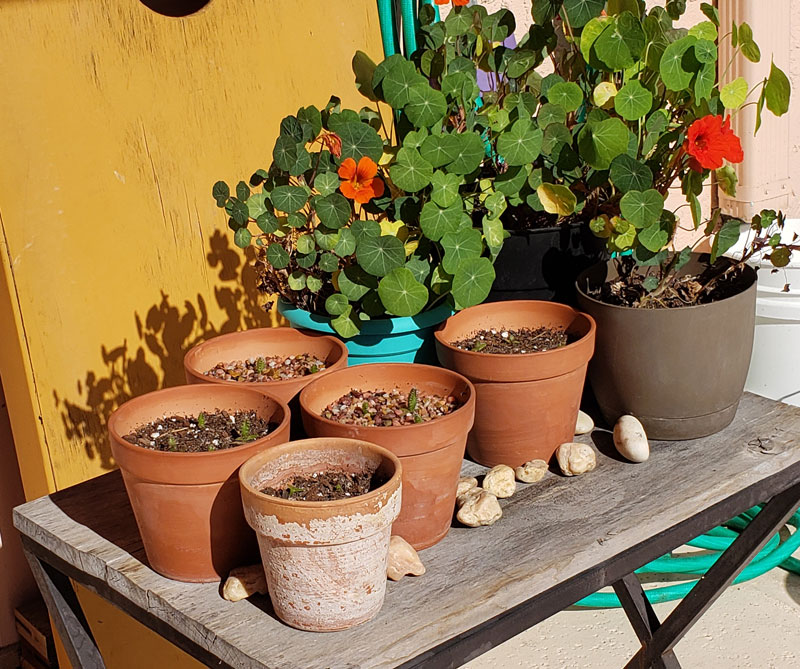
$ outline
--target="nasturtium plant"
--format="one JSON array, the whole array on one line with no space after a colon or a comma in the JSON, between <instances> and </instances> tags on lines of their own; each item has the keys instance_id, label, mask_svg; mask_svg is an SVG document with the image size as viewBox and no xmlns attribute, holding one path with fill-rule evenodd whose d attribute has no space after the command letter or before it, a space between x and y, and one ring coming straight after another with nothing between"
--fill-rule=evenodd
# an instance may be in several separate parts
<instances>
[{"instance_id":1,"label":"nasturtium plant","mask_svg":"<svg viewBox=\"0 0 800 669\"><path fill-rule=\"evenodd\" d=\"M282 121L268 170L258 170L248 182L239 182L233 192L225 182L217 182L211 192L218 206L227 211L235 243L242 248L255 247L261 290L312 312L329 316L333 327L343 337L355 336L365 321L378 318L412 316L444 302L459 310L485 300L495 278L493 264L505 237L500 218L506 198L481 177L488 150L475 113L478 95L477 70L453 51L447 36L452 29L467 35L472 26L450 23L423 25L424 43L438 46L438 58L431 59L435 49L424 49L411 60L395 54L377 65L360 51L352 61L358 88L373 104L358 111L343 109L335 97L323 110L308 106ZM525 165L538 156L543 135L530 118L523 119L507 137L510 157ZM508 27L500 21L491 30L500 35ZM422 75L423 66L437 71L436 76Z\"/></svg>"}]
</instances>

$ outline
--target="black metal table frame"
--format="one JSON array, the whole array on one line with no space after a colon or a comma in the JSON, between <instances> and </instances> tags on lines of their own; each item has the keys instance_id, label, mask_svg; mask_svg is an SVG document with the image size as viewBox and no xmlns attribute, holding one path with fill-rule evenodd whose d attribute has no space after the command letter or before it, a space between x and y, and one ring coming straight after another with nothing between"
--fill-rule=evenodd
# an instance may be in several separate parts
<instances>
[{"instance_id":1,"label":"black metal table frame","mask_svg":"<svg viewBox=\"0 0 800 669\"><path fill-rule=\"evenodd\" d=\"M625 668L652 667L676 669L680 666L673 650L677 643L791 516L800 504L800 467L794 466L738 492L670 528L485 622L445 641L405 663L401 667L457 667L493 648L607 585L613 586L642 646ZM76 580L209 667L229 666L170 625L132 602L101 579L90 576L26 536L22 536L25 553L70 661L75 668L96 669L105 666L70 580ZM663 622L658 619L633 571L701 534L752 507L766 501L761 511Z\"/></svg>"}]
</instances>

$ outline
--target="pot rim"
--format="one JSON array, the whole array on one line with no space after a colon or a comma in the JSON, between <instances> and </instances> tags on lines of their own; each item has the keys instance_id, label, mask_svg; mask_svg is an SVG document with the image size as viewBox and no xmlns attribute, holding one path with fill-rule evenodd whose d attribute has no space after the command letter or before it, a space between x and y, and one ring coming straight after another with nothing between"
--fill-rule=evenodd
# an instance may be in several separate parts
<instances>
[{"instance_id":1,"label":"pot rim","mask_svg":"<svg viewBox=\"0 0 800 669\"><path fill-rule=\"evenodd\" d=\"M582 298L595 304L610 309L615 309L633 312L651 312L660 313L683 312L711 307L715 304L740 297L749 291L755 289L757 282L757 271L747 263L743 264L745 274L749 274L750 285L733 295L728 296L722 299L702 304L687 305L662 309L645 309L623 305L610 304L589 295L582 289L581 285L589 274L598 267L609 266L614 260L613 259L596 263L580 273L575 282L576 291ZM696 259L703 254L693 252L692 257Z\"/></svg>"},{"instance_id":2,"label":"pot rim","mask_svg":"<svg viewBox=\"0 0 800 669\"><path fill-rule=\"evenodd\" d=\"M240 384L234 388L242 390L260 400L266 398L276 403L282 409L283 417L277 427L261 438L234 447L208 452L174 452L149 449L129 442L118 432L116 424L119 420L119 413L125 406L138 404L144 398L156 395L167 398L173 395L178 395L187 392L194 392L202 396L218 394L222 396L230 393L231 386L220 384L199 384L172 387L149 392L130 399L124 403L109 416L107 427L113 443L135 454L148 454L154 458L163 458L167 461L172 460L205 458L209 460L214 459L222 459L248 448L262 445L285 427L287 430L290 422L290 410L286 402L262 391L244 387Z\"/></svg>"},{"instance_id":3,"label":"pot rim","mask_svg":"<svg viewBox=\"0 0 800 669\"><path fill-rule=\"evenodd\" d=\"M316 380L305 387L299 394L299 399L301 410L326 424L342 427L349 427L361 430L380 430L379 434L391 433L403 430L422 429L427 429L432 422L441 425L446 422L451 422L461 417L462 410L468 410L476 403L476 391L473 383L466 377L452 370L418 363L373 363L368 366L371 371L380 368L394 368L399 366L406 367L411 366L431 369L457 380L465 383L469 391L469 395L466 401L454 411L429 421L409 425L389 426L369 426L353 425L329 419L311 410L307 404L307 397ZM351 369L358 370L359 366L355 366L339 370L343 372ZM386 375L391 378L391 374ZM350 390L354 389L350 386Z\"/></svg>"},{"instance_id":4,"label":"pot rim","mask_svg":"<svg viewBox=\"0 0 800 669\"><path fill-rule=\"evenodd\" d=\"M363 335L368 336L380 336L404 334L432 327L442 322L454 313L452 308L447 302L410 317L391 317L372 320L362 322L361 331L353 337L346 339L352 341ZM279 313L293 319L299 327L306 328L338 336L331 324L332 317L313 313L300 308L281 298L277 301Z\"/></svg>"},{"instance_id":5,"label":"pot rim","mask_svg":"<svg viewBox=\"0 0 800 669\"><path fill-rule=\"evenodd\" d=\"M538 351L527 353L487 353L465 350L454 346L443 338L442 328L436 330L434 334L436 342L458 355L472 356L476 358L495 359L502 355L500 359L504 362L511 360L531 360L540 359L545 356L574 350L584 343L586 339L594 336L596 329L595 319L590 315L567 305L543 300L510 300L499 303L484 303L488 304L501 304L506 305L539 303L563 308L573 312L576 316L585 317L589 324L589 330L582 336L573 342L563 346L545 351ZM474 308L484 306L477 304Z\"/></svg>"},{"instance_id":6,"label":"pot rim","mask_svg":"<svg viewBox=\"0 0 800 669\"><path fill-rule=\"evenodd\" d=\"M282 443L252 456L240 466L238 473L240 483L249 494L275 505L298 509L335 509L361 506L366 502L370 502L400 487L402 479L402 465L399 457L387 449L369 441L344 437L316 437ZM390 479L377 488L362 495L336 500L316 501L288 500L263 493L250 484L245 475L246 470L260 468L265 460L271 460L282 454L314 446L325 446L332 441L340 443L344 441L354 447L358 446L374 452L391 461L395 469ZM341 445L329 445L326 450L341 450Z\"/></svg>"},{"instance_id":7,"label":"pot rim","mask_svg":"<svg viewBox=\"0 0 800 669\"><path fill-rule=\"evenodd\" d=\"M297 377L273 381L253 382L243 382L206 376L193 361L205 348L215 343L224 344L237 338L243 334L258 331L266 333L290 331L301 338L306 337L325 340L334 349L338 349L340 356L332 366L310 376L317 378L336 370L347 366L348 354L347 348L343 341L333 336L324 334L318 334L313 331L306 332L290 327L267 327L238 331L219 335L194 346L184 355L183 363L185 371L195 376L202 377L203 382L213 384L246 388L257 388L264 394L261 389L267 390L271 388L284 388L292 384L296 384L305 377ZM269 344L268 340L265 344Z\"/></svg>"}]
</instances>

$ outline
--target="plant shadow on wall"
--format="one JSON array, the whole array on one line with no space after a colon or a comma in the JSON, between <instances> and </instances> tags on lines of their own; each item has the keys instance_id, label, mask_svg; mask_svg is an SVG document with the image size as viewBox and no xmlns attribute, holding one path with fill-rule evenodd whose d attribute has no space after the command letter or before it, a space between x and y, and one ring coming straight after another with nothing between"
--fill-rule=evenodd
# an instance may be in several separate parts
<instances>
[{"instance_id":1,"label":"plant shadow on wall","mask_svg":"<svg viewBox=\"0 0 800 669\"><path fill-rule=\"evenodd\" d=\"M206 258L208 266L218 274L213 296L222 313L221 319L215 319L209 312L206 299L199 293L194 300L184 300L182 305L174 303L170 296L162 291L160 300L143 312L133 312L139 342L133 344L126 340L114 347L103 345L100 350L105 368L101 371L90 370L75 384L79 400L62 397L54 390L54 400L60 411L66 438L83 447L89 460L99 459L102 469L115 469L108 442L106 423L111 413L125 401L147 392L184 383L183 356L192 346L218 335L238 330L278 325L276 317L264 311L257 299L257 277L252 265L254 249L244 262L240 250L231 247L226 236L221 231L214 231Z\"/></svg>"}]
</instances>

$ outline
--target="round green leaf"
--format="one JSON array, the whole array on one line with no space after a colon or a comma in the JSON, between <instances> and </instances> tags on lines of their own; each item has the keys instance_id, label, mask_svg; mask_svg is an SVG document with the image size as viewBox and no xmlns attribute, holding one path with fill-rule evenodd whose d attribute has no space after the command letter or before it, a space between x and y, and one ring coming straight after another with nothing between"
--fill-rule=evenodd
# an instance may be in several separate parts
<instances>
[{"instance_id":1,"label":"round green leaf","mask_svg":"<svg viewBox=\"0 0 800 669\"><path fill-rule=\"evenodd\" d=\"M495 178L495 188L498 194L502 194L508 197L512 197L519 194L519 192L525 183L528 177L528 172L525 167L518 166L516 167L511 167L503 173L499 175Z\"/></svg>"},{"instance_id":2,"label":"round green leaf","mask_svg":"<svg viewBox=\"0 0 800 669\"><path fill-rule=\"evenodd\" d=\"M659 221L664 207L664 199L656 189L649 189L645 191L632 190L626 193L620 201L620 210L625 219L631 223L637 228L645 228Z\"/></svg>"},{"instance_id":3,"label":"round green leaf","mask_svg":"<svg viewBox=\"0 0 800 669\"><path fill-rule=\"evenodd\" d=\"M221 208L225 207L230 196L230 190L227 184L222 181L217 181L212 188L212 195L215 200L218 207Z\"/></svg>"},{"instance_id":4,"label":"round green leaf","mask_svg":"<svg viewBox=\"0 0 800 669\"><path fill-rule=\"evenodd\" d=\"M441 92L432 88L426 83L422 83L412 86L409 90L409 102L404 108L405 115L415 128L428 128L441 121L447 109L445 97Z\"/></svg>"},{"instance_id":5,"label":"round green leaf","mask_svg":"<svg viewBox=\"0 0 800 669\"><path fill-rule=\"evenodd\" d=\"M381 279L378 286L378 293L387 312L392 315L406 317L416 315L424 308L428 300L428 289L422 284L417 281L411 270L405 267L400 267L393 270Z\"/></svg>"},{"instance_id":6,"label":"round green leaf","mask_svg":"<svg viewBox=\"0 0 800 669\"><path fill-rule=\"evenodd\" d=\"M716 44L712 41L705 39L698 39L694 47L694 54L696 59L700 62L705 64L716 63L718 53Z\"/></svg>"},{"instance_id":7,"label":"round green leaf","mask_svg":"<svg viewBox=\"0 0 800 669\"><path fill-rule=\"evenodd\" d=\"M325 251L332 251L336 246L339 240L340 231L335 229L330 229L323 225L318 225L314 231L314 237L319 248Z\"/></svg>"},{"instance_id":8,"label":"round green leaf","mask_svg":"<svg viewBox=\"0 0 800 669\"><path fill-rule=\"evenodd\" d=\"M497 150L508 165L513 166L523 165L532 163L540 154L543 136L542 130L534 126L529 119L519 119L512 125L510 129L501 134L497 141Z\"/></svg>"},{"instance_id":9,"label":"round green leaf","mask_svg":"<svg viewBox=\"0 0 800 669\"><path fill-rule=\"evenodd\" d=\"M309 275L306 279L306 287L313 293L318 293L322 288L323 284L322 280L315 276Z\"/></svg>"},{"instance_id":10,"label":"round green leaf","mask_svg":"<svg viewBox=\"0 0 800 669\"><path fill-rule=\"evenodd\" d=\"M456 231L448 233L441 238L441 245L445 252L442 261L442 266L447 273L454 274L463 261L480 257L483 248L481 232L473 228L462 228Z\"/></svg>"},{"instance_id":11,"label":"round green leaf","mask_svg":"<svg viewBox=\"0 0 800 669\"><path fill-rule=\"evenodd\" d=\"M537 116L537 121L540 128L546 129L550 124L557 123L564 124L566 120L566 112L564 108L557 104L547 102L541 107Z\"/></svg>"},{"instance_id":12,"label":"round green leaf","mask_svg":"<svg viewBox=\"0 0 800 669\"><path fill-rule=\"evenodd\" d=\"M455 159L458 150L457 146L458 142L456 135L444 134L439 135L430 135L424 138L419 148L420 156L431 164L435 169L446 165L450 163Z\"/></svg>"},{"instance_id":13,"label":"round green leaf","mask_svg":"<svg viewBox=\"0 0 800 669\"><path fill-rule=\"evenodd\" d=\"M668 45L663 54L659 66L659 71L667 89L674 91L681 91L689 88L694 72L699 69L699 63L689 51L697 43L697 38L691 35L686 36Z\"/></svg>"},{"instance_id":14,"label":"round green leaf","mask_svg":"<svg viewBox=\"0 0 800 669\"><path fill-rule=\"evenodd\" d=\"M598 16L604 8L605 4L605 0L564 0L563 7L566 12L569 23L572 28L581 28L589 21Z\"/></svg>"},{"instance_id":15,"label":"round green leaf","mask_svg":"<svg viewBox=\"0 0 800 669\"><path fill-rule=\"evenodd\" d=\"M383 277L393 269L403 266L405 259L405 249L401 240L391 235L386 235L378 237L363 237L357 242L356 257L359 264L365 271L374 276Z\"/></svg>"},{"instance_id":16,"label":"round green leaf","mask_svg":"<svg viewBox=\"0 0 800 669\"><path fill-rule=\"evenodd\" d=\"M429 162L422 158L416 149L401 147L397 155L397 161L390 169L390 176L396 186L409 193L417 192L430 184L433 172L433 167Z\"/></svg>"},{"instance_id":17,"label":"round green leaf","mask_svg":"<svg viewBox=\"0 0 800 669\"><path fill-rule=\"evenodd\" d=\"M650 110L653 101L653 97L649 90L643 86L638 80L631 80L620 89L614 99L614 104L615 110L623 119L631 121L639 119L646 115Z\"/></svg>"},{"instance_id":18,"label":"round green leaf","mask_svg":"<svg viewBox=\"0 0 800 669\"><path fill-rule=\"evenodd\" d=\"M345 197L338 193L334 193L326 196L319 196L314 198L313 203L317 215L322 223L329 228L337 229L345 225L350 219L352 212L350 203Z\"/></svg>"},{"instance_id":19,"label":"round green leaf","mask_svg":"<svg viewBox=\"0 0 800 669\"><path fill-rule=\"evenodd\" d=\"M547 97L550 103L559 105L567 112L573 112L577 110L583 102L583 94L579 86L573 82L562 82L554 85L547 91Z\"/></svg>"},{"instance_id":20,"label":"round green leaf","mask_svg":"<svg viewBox=\"0 0 800 669\"><path fill-rule=\"evenodd\" d=\"M271 207L271 203L266 199L266 195L264 192L254 193L247 198L247 205L249 217L255 220L256 219L263 214L267 212L267 205Z\"/></svg>"},{"instance_id":21,"label":"round green leaf","mask_svg":"<svg viewBox=\"0 0 800 669\"><path fill-rule=\"evenodd\" d=\"M415 84L426 83L424 77L418 73L414 64L409 61L403 60L396 63L383 78L381 85L385 100L393 108L399 110L409 103L411 96L410 90ZM376 70L377 76L380 66Z\"/></svg>"},{"instance_id":22,"label":"round green leaf","mask_svg":"<svg viewBox=\"0 0 800 669\"><path fill-rule=\"evenodd\" d=\"M352 305L349 305L346 312L331 320L331 325L340 337L347 339L356 336L360 331L360 322L353 311Z\"/></svg>"},{"instance_id":23,"label":"round green leaf","mask_svg":"<svg viewBox=\"0 0 800 669\"><path fill-rule=\"evenodd\" d=\"M359 122L347 122L337 126L336 132L342 141L342 148L340 160L342 161L348 158L352 158L357 162L365 155L377 163L383 154L383 141L374 129L366 123L358 121Z\"/></svg>"},{"instance_id":24,"label":"round green leaf","mask_svg":"<svg viewBox=\"0 0 800 669\"><path fill-rule=\"evenodd\" d=\"M508 62L506 73L509 77L516 79L522 76L530 69L536 65L537 61L537 55L534 51L525 49L520 49L514 51Z\"/></svg>"},{"instance_id":25,"label":"round green leaf","mask_svg":"<svg viewBox=\"0 0 800 669\"><path fill-rule=\"evenodd\" d=\"M377 237L381 235L381 231L380 224L373 220L368 219L366 220L356 220L351 224L350 229L356 240L357 241L364 237Z\"/></svg>"},{"instance_id":26,"label":"round green leaf","mask_svg":"<svg viewBox=\"0 0 800 669\"><path fill-rule=\"evenodd\" d=\"M272 234L278 229L279 225L277 217L270 211L266 211L257 218L256 221L257 226L266 234Z\"/></svg>"},{"instance_id":27,"label":"round green leaf","mask_svg":"<svg viewBox=\"0 0 800 669\"><path fill-rule=\"evenodd\" d=\"M433 174L431 181L432 185L431 198L432 202L442 207L448 207L456 203L459 199L459 190L462 180L458 175L446 173L440 170L436 170Z\"/></svg>"},{"instance_id":28,"label":"round green leaf","mask_svg":"<svg viewBox=\"0 0 800 669\"><path fill-rule=\"evenodd\" d=\"M748 82L742 77L738 77L720 88L720 100L727 109L735 109L742 105L746 99L748 91Z\"/></svg>"},{"instance_id":29,"label":"round green leaf","mask_svg":"<svg viewBox=\"0 0 800 669\"><path fill-rule=\"evenodd\" d=\"M234 241L237 246L243 249L248 247L250 244L252 239L252 235L249 230L245 227L235 230L234 237Z\"/></svg>"},{"instance_id":30,"label":"round green leaf","mask_svg":"<svg viewBox=\"0 0 800 669\"><path fill-rule=\"evenodd\" d=\"M356 238L351 229L349 228L344 228L339 230L339 239L334 247L333 252L339 257L344 258L349 256L356 252Z\"/></svg>"},{"instance_id":31,"label":"round green leaf","mask_svg":"<svg viewBox=\"0 0 800 669\"><path fill-rule=\"evenodd\" d=\"M603 33L608 26L613 25L613 17L609 16L593 18L586 24L581 32L580 39L580 49L585 61L595 69L602 69L603 65L598 58L594 48L597 40Z\"/></svg>"},{"instance_id":32,"label":"round green leaf","mask_svg":"<svg viewBox=\"0 0 800 669\"><path fill-rule=\"evenodd\" d=\"M645 124L645 127L648 133L660 134L668 127L669 121L669 115L664 109L656 109L648 118Z\"/></svg>"},{"instance_id":33,"label":"round green leaf","mask_svg":"<svg viewBox=\"0 0 800 669\"><path fill-rule=\"evenodd\" d=\"M308 234L303 234L298 237L296 241L296 247L299 253L308 254L314 251L316 247L315 241L312 235Z\"/></svg>"},{"instance_id":34,"label":"round green leaf","mask_svg":"<svg viewBox=\"0 0 800 669\"><path fill-rule=\"evenodd\" d=\"M297 270L288 275L287 281L289 288L295 291L299 291L306 287L306 275L304 272Z\"/></svg>"},{"instance_id":35,"label":"round green leaf","mask_svg":"<svg viewBox=\"0 0 800 669\"><path fill-rule=\"evenodd\" d=\"M639 231L638 237L639 242L649 251L656 253L662 249L669 242L669 235L668 231L663 229L659 221Z\"/></svg>"},{"instance_id":36,"label":"round green leaf","mask_svg":"<svg viewBox=\"0 0 800 669\"><path fill-rule=\"evenodd\" d=\"M338 283L340 291L349 301L356 302L362 299L369 291L377 288L378 282L376 278L367 274L360 266L353 265L348 267L338 275Z\"/></svg>"},{"instance_id":37,"label":"round green leaf","mask_svg":"<svg viewBox=\"0 0 800 669\"><path fill-rule=\"evenodd\" d=\"M643 191L651 187L653 183L653 175L651 170L648 166L626 154L621 154L612 161L609 174L611 180L618 190L625 192L636 190Z\"/></svg>"},{"instance_id":38,"label":"round green leaf","mask_svg":"<svg viewBox=\"0 0 800 669\"><path fill-rule=\"evenodd\" d=\"M338 175L334 172L323 172L318 174L314 180L314 188L318 191L320 195L325 196L332 194L338 189L340 182Z\"/></svg>"},{"instance_id":39,"label":"round green leaf","mask_svg":"<svg viewBox=\"0 0 800 669\"><path fill-rule=\"evenodd\" d=\"M428 202L423 206L420 216L420 227L424 235L433 241L439 241L445 234L457 230L460 224L463 210L462 204L458 202L450 207L446 208L441 208L432 202Z\"/></svg>"},{"instance_id":40,"label":"round green leaf","mask_svg":"<svg viewBox=\"0 0 800 669\"><path fill-rule=\"evenodd\" d=\"M325 305L326 311L333 316L337 316L345 313L350 305L347 297L340 293L335 293L326 298Z\"/></svg>"},{"instance_id":41,"label":"round green leaf","mask_svg":"<svg viewBox=\"0 0 800 669\"><path fill-rule=\"evenodd\" d=\"M407 268L412 272L417 281L424 283L430 275L431 271L431 266L430 262L427 258L416 256L412 256L406 261L405 266Z\"/></svg>"},{"instance_id":42,"label":"round green leaf","mask_svg":"<svg viewBox=\"0 0 800 669\"><path fill-rule=\"evenodd\" d=\"M787 247L783 246L774 249L768 257L774 267L780 268L785 267L788 265L791 259L791 250Z\"/></svg>"},{"instance_id":43,"label":"round green leaf","mask_svg":"<svg viewBox=\"0 0 800 669\"><path fill-rule=\"evenodd\" d=\"M286 218L286 223L289 227L294 228L301 228L305 226L308 222L306 216L299 213L290 213Z\"/></svg>"},{"instance_id":44,"label":"round green leaf","mask_svg":"<svg viewBox=\"0 0 800 669\"><path fill-rule=\"evenodd\" d=\"M327 272L331 273L337 270L339 265L339 261L337 256L334 254L329 252L321 255L319 261L319 266L321 270Z\"/></svg>"},{"instance_id":45,"label":"round green leaf","mask_svg":"<svg viewBox=\"0 0 800 669\"><path fill-rule=\"evenodd\" d=\"M230 199L226 206L226 210L234 221L239 226L245 226L249 219L249 212L246 203L236 198L230 198Z\"/></svg>"},{"instance_id":46,"label":"round green leaf","mask_svg":"<svg viewBox=\"0 0 800 669\"><path fill-rule=\"evenodd\" d=\"M485 156L485 148L484 141L477 132L471 131L449 136L452 137L450 149L454 156L448 167L448 172L460 175L470 174L480 166Z\"/></svg>"},{"instance_id":47,"label":"round green leaf","mask_svg":"<svg viewBox=\"0 0 800 669\"><path fill-rule=\"evenodd\" d=\"M601 170L608 169L613 159L627 151L629 136L629 130L619 118L611 118L599 122L588 123L579 134L578 143L581 157L592 167Z\"/></svg>"},{"instance_id":48,"label":"round green leaf","mask_svg":"<svg viewBox=\"0 0 800 669\"><path fill-rule=\"evenodd\" d=\"M287 213L291 213L299 211L306 203L308 198L306 189L298 186L284 185L275 188L271 193L271 199L274 206L277 210Z\"/></svg>"},{"instance_id":49,"label":"round green leaf","mask_svg":"<svg viewBox=\"0 0 800 669\"><path fill-rule=\"evenodd\" d=\"M718 37L717 29L714 23L710 21L703 21L689 28L689 34L694 36L701 40L709 41L713 43Z\"/></svg>"},{"instance_id":50,"label":"round green leaf","mask_svg":"<svg viewBox=\"0 0 800 669\"><path fill-rule=\"evenodd\" d=\"M318 254L316 250L314 250L307 254L298 253L295 257L297 264L301 267L308 269L312 268L317 261Z\"/></svg>"},{"instance_id":51,"label":"round green leaf","mask_svg":"<svg viewBox=\"0 0 800 669\"><path fill-rule=\"evenodd\" d=\"M542 205L547 212L561 216L569 216L575 211L576 201L576 197L568 187L562 185L558 185L547 183L542 183L537 189L537 194Z\"/></svg>"},{"instance_id":52,"label":"round green leaf","mask_svg":"<svg viewBox=\"0 0 800 669\"><path fill-rule=\"evenodd\" d=\"M552 123L545 129L543 137L542 154L553 157L556 152L560 151L560 147L567 145L571 146L573 138L572 134L565 124L559 123ZM554 157L553 160L557 162Z\"/></svg>"},{"instance_id":53,"label":"round green leaf","mask_svg":"<svg viewBox=\"0 0 800 669\"><path fill-rule=\"evenodd\" d=\"M646 40L643 28L638 18L628 11L623 11L618 15L606 26L593 44L593 50L599 60L611 71L626 69L634 64L642 53Z\"/></svg>"},{"instance_id":54,"label":"round green leaf","mask_svg":"<svg viewBox=\"0 0 800 669\"><path fill-rule=\"evenodd\" d=\"M495 271L490 259L483 257L463 261L457 270L452 281L452 293L458 308L466 308L483 302L489 294L495 278Z\"/></svg>"},{"instance_id":55,"label":"round green leaf","mask_svg":"<svg viewBox=\"0 0 800 669\"><path fill-rule=\"evenodd\" d=\"M273 268L278 269L284 269L289 263L289 255L281 245L277 243L271 243L266 250L266 259Z\"/></svg>"}]
</instances>

